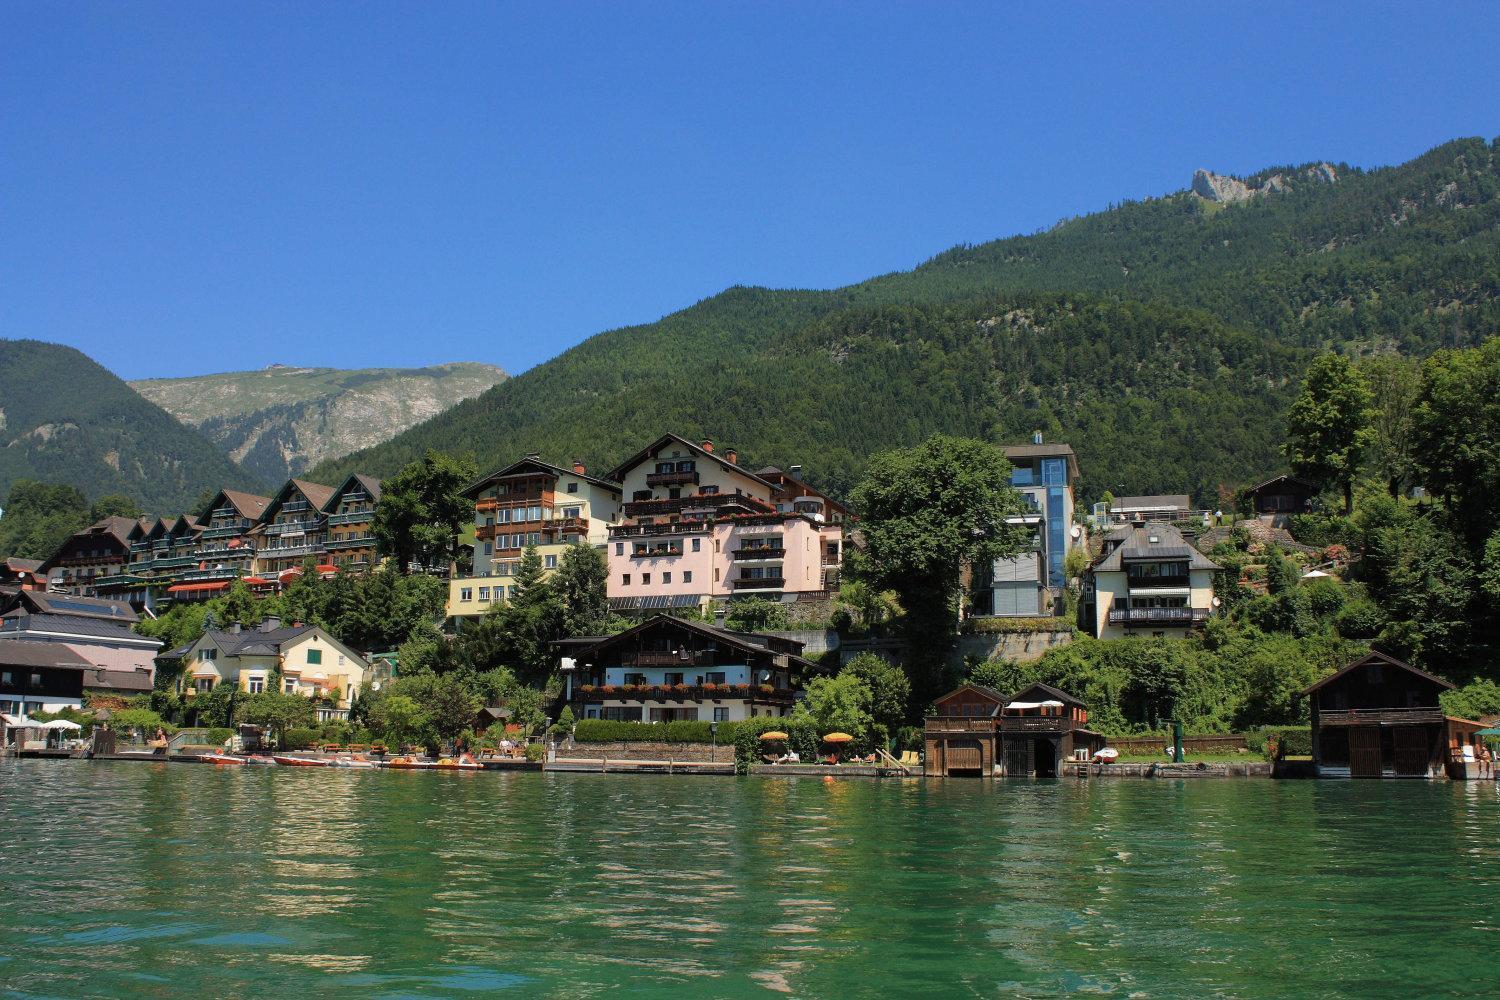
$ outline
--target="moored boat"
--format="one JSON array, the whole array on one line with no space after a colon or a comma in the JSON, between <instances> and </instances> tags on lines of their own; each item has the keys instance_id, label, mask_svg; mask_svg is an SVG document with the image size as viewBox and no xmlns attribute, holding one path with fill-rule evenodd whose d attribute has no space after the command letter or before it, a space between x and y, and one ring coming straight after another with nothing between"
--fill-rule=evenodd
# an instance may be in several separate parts
<instances>
[{"instance_id":1,"label":"moored boat","mask_svg":"<svg viewBox=\"0 0 1500 1000\"><path fill-rule=\"evenodd\" d=\"M434 762L419 759L412 756L397 756L385 762L384 767L395 769L430 769L436 766Z\"/></svg>"},{"instance_id":2,"label":"moored boat","mask_svg":"<svg viewBox=\"0 0 1500 1000\"><path fill-rule=\"evenodd\" d=\"M203 754L200 759L207 762L213 762L216 766L237 765L242 765L247 763L247 758L223 753Z\"/></svg>"},{"instance_id":3,"label":"moored boat","mask_svg":"<svg viewBox=\"0 0 1500 1000\"><path fill-rule=\"evenodd\" d=\"M326 759L317 759L298 757L287 755L271 755L276 764L286 766L313 767L324 767L329 766L331 762Z\"/></svg>"}]
</instances>

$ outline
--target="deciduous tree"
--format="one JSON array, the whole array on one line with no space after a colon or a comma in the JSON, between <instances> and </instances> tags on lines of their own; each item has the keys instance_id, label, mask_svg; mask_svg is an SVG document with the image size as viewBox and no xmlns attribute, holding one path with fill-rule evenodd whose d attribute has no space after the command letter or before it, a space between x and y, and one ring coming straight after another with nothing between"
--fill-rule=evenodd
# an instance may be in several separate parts
<instances>
[{"instance_id":1,"label":"deciduous tree","mask_svg":"<svg viewBox=\"0 0 1500 1000\"><path fill-rule=\"evenodd\" d=\"M1345 515L1353 510L1352 484L1362 462L1371 398L1369 388L1364 378L1345 356L1329 353L1316 358L1305 375L1301 391L1288 410L1286 455L1294 474L1324 486L1339 488L1343 492Z\"/></svg>"}]
</instances>

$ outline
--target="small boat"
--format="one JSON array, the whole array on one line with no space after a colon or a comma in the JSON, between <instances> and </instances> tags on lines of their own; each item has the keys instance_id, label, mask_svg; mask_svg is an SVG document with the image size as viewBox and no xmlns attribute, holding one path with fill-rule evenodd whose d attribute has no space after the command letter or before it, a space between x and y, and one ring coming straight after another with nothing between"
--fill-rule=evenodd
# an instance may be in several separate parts
<instances>
[{"instance_id":1,"label":"small boat","mask_svg":"<svg viewBox=\"0 0 1500 1000\"><path fill-rule=\"evenodd\" d=\"M433 762L419 759L412 756L397 756L385 762L384 767L395 769L430 769L436 766Z\"/></svg>"},{"instance_id":2,"label":"small boat","mask_svg":"<svg viewBox=\"0 0 1500 1000\"><path fill-rule=\"evenodd\" d=\"M1104 763L1112 762L1118 758L1119 752L1114 748L1110 747L1106 747L1096 752L1093 756L1094 760Z\"/></svg>"},{"instance_id":3,"label":"small boat","mask_svg":"<svg viewBox=\"0 0 1500 1000\"><path fill-rule=\"evenodd\" d=\"M355 757L346 758L335 758L327 762L329 766L339 768L359 768L372 769L378 766L377 764L361 757Z\"/></svg>"},{"instance_id":4,"label":"small boat","mask_svg":"<svg viewBox=\"0 0 1500 1000\"><path fill-rule=\"evenodd\" d=\"M472 770L484 770L483 765L479 764L471 755L465 753L455 760L450 758L442 758L431 766L437 769Z\"/></svg>"},{"instance_id":5,"label":"small boat","mask_svg":"<svg viewBox=\"0 0 1500 1000\"><path fill-rule=\"evenodd\" d=\"M271 755L276 764L285 766L308 767L324 767L329 766L331 762L325 759L316 759L296 757L287 755Z\"/></svg>"},{"instance_id":6,"label":"small boat","mask_svg":"<svg viewBox=\"0 0 1500 1000\"><path fill-rule=\"evenodd\" d=\"M243 765L247 763L248 758L224 753L215 753L213 754L205 754L200 758L204 761L213 763L217 766L236 765Z\"/></svg>"}]
</instances>

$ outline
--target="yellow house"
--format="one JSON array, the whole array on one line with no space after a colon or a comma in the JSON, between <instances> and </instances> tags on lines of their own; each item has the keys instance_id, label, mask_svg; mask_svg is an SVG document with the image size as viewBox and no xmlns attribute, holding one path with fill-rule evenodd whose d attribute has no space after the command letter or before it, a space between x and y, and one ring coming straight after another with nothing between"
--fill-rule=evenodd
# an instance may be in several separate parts
<instances>
[{"instance_id":1,"label":"yellow house","mask_svg":"<svg viewBox=\"0 0 1500 1000\"><path fill-rule=\"evenodd\" d=\"M524 459L478 480L464 492L476 504L474 575L451 579L447 612L450 617L476 617L513 594L515 571L525 547L536 546L546 571L555 570L568 546L582 541L602 548L608 537L608 527L618 521L621 497L619 484L589 475L582 462L575 462L570 469L545 463L531 454Z\"/></svg>"},{"instance_id":2,"label":"yellow house","mask_svg":"<svg viewBox=\"0 0 1500 1000\"><path fill-rule=\"evenodd\" d=\"M1082 601L1083 626L1096 638L1107 639L1135 636L1180 638L1203 626L1216 610L1212 576L1220 567L1190 545L1177 528L1167 523L1140 523L1116 529L1106 536L1103 554L1085 574Z\"/></svg>"},{"instance_id":3,"label":"yellow house","mask_svg":"<svg viewBox=\"0 0 1500 1000\"><path fill-rule=\"evenodd\" d=\"M319 700L317 712L320 721L346 718L354 695L361 689L365 676L366 664L363 658L319 627L310 625L282 626L277 618L268 618L251 630L236 624L227 629L209 629L183 653L184 670L180 684L186 697L211 690L223 683L230 683L251 695L268 690L279 670L282 691Z\"/></svg>"}]
</instances>

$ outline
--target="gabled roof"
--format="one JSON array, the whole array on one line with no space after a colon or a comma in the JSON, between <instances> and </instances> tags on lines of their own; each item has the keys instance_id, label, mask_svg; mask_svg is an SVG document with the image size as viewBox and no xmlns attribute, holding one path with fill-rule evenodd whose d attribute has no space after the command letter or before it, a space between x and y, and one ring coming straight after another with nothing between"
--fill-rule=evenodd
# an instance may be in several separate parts
<instances>
[{"instance_id":1,"label":"gabled roof","mask_svg":"<svg viewBox=\"0 0 1500 1000\"><path fill-rule=\"evenodd\" d=\"M153 687L153 678L149 672L142 670L114 670L92 667L84 674L84 688L115 691L126 691L136 693L150 692Z\"/></svg>"},{"instance_id":2,"label":"gabled roof","mask_svg":"<svg viewBox=\"0 0 1500 1000\"><path fill-rule=\"evenodd\" d=\"M44 668L48 667L84 670L90 668L91 664L65 645L60 643L8 640L0 642L0 665L31 668Z\"/></svg>"},{"instance_id":3,"label":"gabled roof","mask_svg":"<svg viewBox=\"0 0 1500 1000\"><path fill-rule=\"evenodd\" d=\"M293 491L299 492L315 510L321 511L335 492L333 487L297 478L290 478L276 493L261 515L261 520L269 522L288 498Z\"/></svg>"},{"instance_id":4,"label":"gabled roof","mask_svg":"<svg viewBox=\"0 0 1500 1000\"><path fill-rule=\"evenodd\" d=\"M262 632L255 628L248 628L236 633L226 629L209 629L204 631L204 637L209 639L227 656L254 655L277 655L281 645L316 629L314 625L286 626Z\"/></svg>"},{"instance_id":5,"label":"gabled roof","mask_svg":"<svg viewBox=\"0 0 1500 1000\"><path fill-rule=\"evenodd\" d=\"M8 570L18 573L34 573L38 571L43 563L39 560L24 559L17 557L8 557L1 561Z\"/></svg>"},{"instance_id":6,"label":"gabled roof","mask_svg":"<svg viewBox=\"0 0 1500 1000\"><path fill-rule=\"evenodd\" d=\"M1273 485L1283 482L1294 484L1312 492L1318 492L1319 489L1317 485L1306 480L1287 474L1283 474L1274 477L1253 487L1247 488L1246 493L1254 494Z\"/></svg>"},{"instance_id":7,"label":"gabled roof","mask_svg":"<svg viewBox=\"0 0 1500 1000\"><path fill-rule=\"evenodd\" d=\"M648 459L652 458L667 445L674 444L684 447L695 457L710 460L725 468L774 490L775 484L762 478L747 468L729 461L724 457L674 433L668 433L663 435L608 473L609 478L621 483L629 471Z\"/></svg>"},{"instance_id":8,"label":"gabled roof","mask_svg":"<svg viewBox=\"0 0 1500 1000\"><path fill-rule=\"evenodd\" d=\"M1036 682L1023 689L1007 701L1052 700L1060 701L1071 707L1086 708L1085 703L1061 690L1045 683ZM1043 698L1032 699L1025 696L1039 694L1046 696Z\"/></svg>"},{"instance_id":9,"label":"gabled roof","mask_svg":"<svg viewBox=\"0 0 1500 1000\"><path fill-rule=\"evenodd\" d=\"M1007 699L1002 693L991 687L973 683L964 683L957 688L935 699L933 704L940 704L966 691L972 691L995 703L997 711L1004 706Z\"/></svg>"},{"instance_id":10,"label":"gabled roof","mask_svg":"<svg viewBox=\"0 0 1500 1000\"><path fill-rule=\"evenodd\" d=\"M130 531L138 524L137 519L117 516L105 518L74 536L83 535L106 535L113 538L122 545L128 545Z\"/></svg>"},{"instance_id":11,"label":"gabled roof","mask_svg":"<svg viewBox=\"0 0 1500 1000\"><path fill-rule=\"evenodd\" d=\"M252 520L258 519L271 502L269 498L242 491L222 489L210 505L210 510L226 505L232 507L242 517Z\"/></svg>"},{"instance_id":12,"label":"gabled roof","mask_svg":"<svg viewBox=\"0 0 1500 1000\"><path fill-rule=\"evenodd\" d=\"M361 489L369 495L372 501L379 501L381 494L381 480L362 474L356 473L350 475L337 487L333 490L328 499L320 509L325 513L332 513L344 495L352 489L357 488Z\"/></svg>"},{"instance_id":13,"label":"gabled roof","mask_svg":"<svg viewBox=\"0 0 1500 1000\"><path fill-rule=\"evenodd\" d=\"M1311 685L1302 692L1303 695L1310 695L1357 669L1376 663L1392 666L1436 684L1446 691L1455 688L1452 683L1381 652L1374 651L1354 661L1345 667Z\"/></svg>"},{"instance_id":14,"label":"gabled roof","mask_svg":"<svg viewBox=\"0 0 1500 1000\"><path fill-rule=\"evenodd\" d=\"M578 473L571 468L567 468L543 461L534 455L526 457L496 471L481 477L465 488L462 495L471 499L476 498L487 488L502 479L511 477L529 470L558 477L567 476L580 479L618 494L622 490L619 482Z\"/></svg>"},{"instance_id":15,"label":"gabled roof","mask_svg":"<svg viewBox=\"0 0 1500 1000\"><path fill-rule=\"evenodd\" d=\"M4 610L7 616L18 613L25 614L47 614L90 618L128 624L139 621L138 613L126 602L37 591L22 591L16 595L15 599L8 602Z\"/></svg>"},{"instance_id":16,"label":"gabled roof","mask_svg":"<svg viewBox=\"0 0 1500 1000\"><path fill-rule=\"evenodd\" d=\"M700 622L664 614L657 614L632 627L578 651L578 656L592 655L619 643L633 639L643 633L664 627L676 627L742 651L769 656L785 655L810 668L812 664L796 653L782 653L753 641L754 638L776 638L802 649L802 643L756 633L742 633L723 629Z\"/></svg>"},{"instance_id":17,"label":"gabled roof","mask_svg":"<svg viewBox=\"0 0 1500 1000\"><path fill-rule=\"evenodd\" d=\"M1121 572L1126 564L1134 561L1175 560L1187 561L1190 570L1218 570L1219 566L1189 544L1178 528L1166 523L1157 523L1147 526L1130 528L1129 534L1119 538L1120 544L1091 568L1095 572ZM1117 536L1111 534L1110 541L1117 540Z\"/></svg>"},{"instance_id":18,"label":"gabled roof","mask_svg":"<svg viewBox=\"0 0 1500 1000\"><path fill-rule=\"evenodd\" d=\"M77 637L81 640L105 640L141 646L152 645L160 648L161 642L135 632L123 621L113 621L73 614L19 614L11 611L0 620L0 635L14 633L20 636L39 633L48 633L58 636Z\"/></svg>"}]
</instances>

